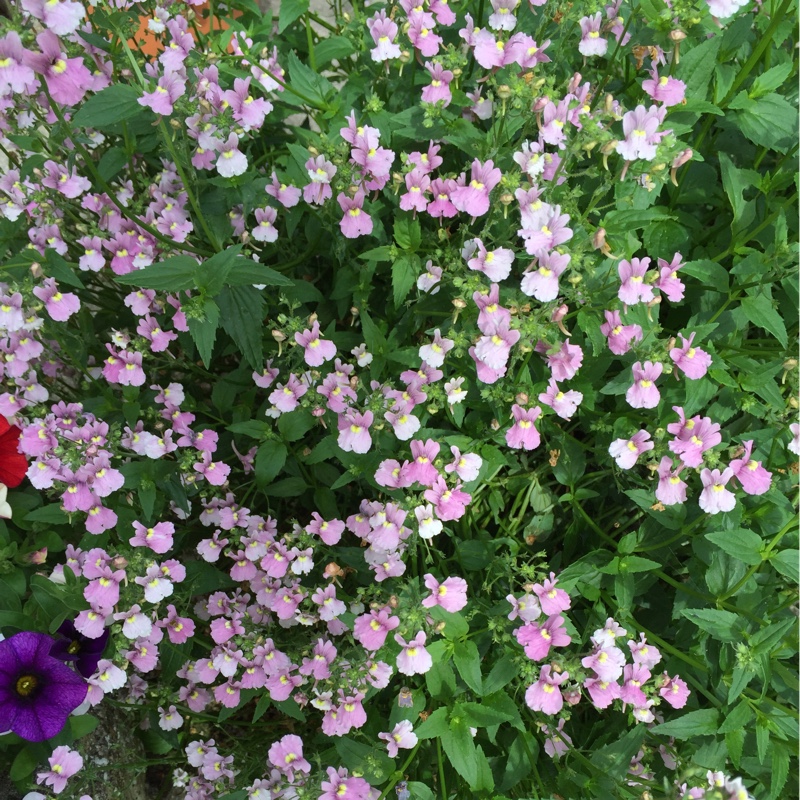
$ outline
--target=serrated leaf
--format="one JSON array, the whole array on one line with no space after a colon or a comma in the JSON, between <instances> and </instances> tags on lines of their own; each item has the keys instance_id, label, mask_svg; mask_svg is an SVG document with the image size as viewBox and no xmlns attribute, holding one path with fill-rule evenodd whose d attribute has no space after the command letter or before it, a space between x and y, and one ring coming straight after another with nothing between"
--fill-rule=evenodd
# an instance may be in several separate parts
<instances>
[{"instance_id":1,"label":"serrated leaf","mask_svg":"<svg viewBox=\"0 0 800 800\"><path fill-rule=\"evenodd\" d=\"M27 521L34 521L52 524L63 524L69 521L68 515L62 510L60 505L54 504L48 504L28 513L24 518Z\"/></svg>"},{"instance_id":2,"label":"serrated leaf","mask_svg":"<svg viewBox=\"0 0 800 800\"><path fill-rule=\"evenodd\" d=\"M790 753L783 745L773 744L772 750L769 800L777 800L788 778L790 761Z\"/></svg>"},{"instance_id":3,"label":"serrated leaf","mask_svg":"<svg viewBox=\"0 0 800 800\"><path fill-rule=\"evenodd\" d=\"M796 137L797 111L784 97L775 93L771 93L757 99L749 101L745 106L731 115L745 137L755 144L785 153L789 148Z\"/></svg>"},{"instance_id":4,"label":"serrated leaf","mask_svg":"<svg viewBox=\"0 0 800 800\"><path fill-rule=\"evenodd\" d=\"M680 64L676 77L686 82L686 99L705 99L717 61L717 54L721 45L721 37L716 36L705 41L686 52L681 52Z\"/></svg>"},{"instance_id":5,"label":"serrated leaf","mask_svg":"<svg viewBox=\"0 0 800 800\"><path fill-rule=\"evenodd\" d=\"M517 674L517 669L514 662L508 654L504 654L494 665L489 673L483 681L483 690L488 695L492 694L500 690L512 680Z\"/></svg>"},{"instance_id":6,"label":"serrated leaf","mask_svg":"<svg viewBox=\"0 0 800 800\"><path fill-rule=\"evenodd\" d=\"M513 720L515 716L507 711L489 707L475 702L465 702L457 704L453 711L453 715L463 717L466 719L470 727L483 728L501 724Z\"/></svg>"},{"instance_id":7,"label":"serrated leaf","mask_svg":"<svg viewBox=\"0 0 800 800\"><path fill-rule=\"evenodd\" d=\"M784 322L780 315L773 305L771 300L765 295L761 294L755 296L743 298L741 304L742 310L749 321L772 334L784 347L788 347L788 338Z\"/></svg>"},{"instance_id":8,"label":"serrated leaf","mask_svg":"<svg viewBox=\"0 0 800 800\"><path fill-rule=\"evenodd\" d=\"M456 642L454 649L454 662L459 674L466 684L479 696L483 694L480 664L480 656L476 644L471 639L463 642Z\"/></svg>"},{"instance_id":9,"label":"serrated leaf","mask_svg":"<svg viewBox=\"0 0 800 800\"><path fill-rule=\"evenodd\" d=\"M800 550L794 549L787 549L781 551L770 559L770 564L781 574L790 580L794 584L800 583L800 571L798 568L800 561Z\"/></svg>"},{"instance_id":10,"label":"serrated leaf","mask_svg":"<svg viewBox=\"0 0 800 800\"><path fill-rule=\"evenodd\" d=\"M308 12L309 8L309 0L281 0L278 21L278 33L281 34L296 20Z\"/></svg>"},{"instance_id":11,"label":"serrated leaf","mask_svg":"<svg viewBox=\"0 0 800 800\"><path fill-rule=\"evenodd\" d=\"M749 683L755 676L754 672L742 668L737 666L733 669L731 686L729 688L727 702L730 706L740 696Z\"/></svg>"},{"instance_id":12,"label":"serrated leaf","mask_svg":"<svg viewBox=\"0 0 800 800\"><path fill-rule=\"evenodd\" d=\"M713 609L684 609L681 614L702 630L710 634L713 638L723 641L729 642L740 641L741 635L736 624L740 622L739 616L729 611Z\"/></svg>"},{"instance_id":13,"label":"serrated leaf","mask_svg":"<svg viewBox=\"0 0 800 800\"><path fill-rule=\"evenodd\" d=\"M429 610L430 616L437 621L445 623L442 633L448 640L454 640L463 637L469 630L469 626L462 615L459 613L448 612L439 606L435 606Z\"/></svg>"},{"instance_id":14,"label":"serrated leaf","mask_svg":"<svg viewBox=\"0 0 800 800\"><path fill-rule=\"evenodd\" d=\"M115 84L106 88L89 98L80 108L72 118L72 122L75 126L100 129L101 130L138 115L143 110L143 106L138 103L139 93L134 87L126 84Z\"/></svg>"},{"instance_id":15,"label":"serrated leaf","mask_svg":"<svg viewBox=\"0 0 800 800\"><path fill-rule=\"evenodd\" d=\"M294 286L294 281L271 268L248 258L240 256L235 259L231 268L227 275L225 282L228 286L262 285L273 286Z\"/></svg>"},{"instance_id":16,"label":"serrated leaf","mask_svg":"<svg viewBox=\"0 0 800 800\"><path fill-rule=\"evenodd\" d=\"M345 58L355 52L354 46L350 40L342 36L328 36L315 46L315 56L317 65L321 66L333 60L340 60Z\"/></svg>"},{"instance_id":17,"label":"serrated leaf","mask_svg":"<svg viewBox=\"0 0 800 800\"><path fill-rule=\"evenodd\" d=\"M302 63L294 52L290 52L286 62L289 76L288 87L295 90L302 95L302 102L311 104L316 107L323 109L327 108L327 99L336 93L335 87L327 80Z\"/></svg>"},{"instance_id":18,"label":"serrated leaf","mask_svg":"<svg viewBox=\"0 0 800 800\"><path fill-rule=\"evenodd\" d=\"M392 281L394 305L399 308L406 298L411 289L415 283L416 277L413 267L411 258L407 256L399 256L392 264Z\"/></svg>"},{"instance_id":19,"label":"serrated leaf","mask_svg":"<svg viewBox=\"0 0 800 800\"><path fill-rule=\"evenodd\" d=\"M705 285L713 289L718 292L727 292L729 285L729 274L727 270L719 264L713 261L704 259L685 263L681 268L681 273L694 277L699 280Z\"/></svg>"},{"instance_id":20,"label":"serrated leaf","mask_svg":"<svg viewBox=\"0 0 800 800\"><path fill-rule=\"evenodd\" d=\"M754 713L748 701L743 699L733 710L729 712L720 727L718 732L724 734L739 729L744 729L751 721L754 717Z\"/></svg>"},{"instance_id":21,"label":"serrated leaf","mask_svg":"<svg viewBox=\"0 0 800 800\"><path fill-rule=\"evenodd\" d=\"M652 727L650 732L683 740L696 736L716 734L718 726L718 709L701 709L684 714L680 717Z\"/></svg>"},{"instance_id":22,"label":"serrated leaf","mask_svg":"<svg viewBox=\"0 0 800 800\"><path fill-rule=\"evenodd\" d=\"M771 735L768 723L765 719L759 719L756 724L755 728L757 749L758 759L761 764L765 762L769 748Z\"/></svg>"},{"instance_id":23,"label":"serrated leaf","mask_svg":"<svg viewBox=\"0 0 800 800\"><path fill-rule=\"evenodd\" d=\"M363 775L368 782L373 785L379 785L388 779L394 770L394 762L382 751L353 740L348 737L338 737L335 743L335 747L344 764L351 772Z\"/></svg>"},{"instance_id":24,"label":"serrated leaf","mask_svg":"<svg viewBox=\"0 0 800 800\"><path fill-rule=\"evenodd\" d=\"M141 269L122 275L114 276L115 281L124 285L138 286L142 288L167 291L176 291L195 288L195 272L197 265L197 260L188 256L174 256Z\"/></svg>"},{"instance_id":25,"label":"serrated leaf","mask_svg":"<svg viewBox=\"0 0 800 800\"><path fill-rule=\"evenodd\" d=\"M730 555L748 565L760 564L762 560L761 552L764 542L756 532L740 528L706 534L705 538Z\"/></svg>"},{"instance_id":26,"label":"serrated leaf","mask_svg":"<svg viewBox=\"0 0 800 800\"><path fill-rule=\"evenodd\" d=\"M228 286L223 289L216 298L221 314L221 323L223 328L233 340L250 366L255 370L261 370L263 359L263 336L264 298L260 291L250 286Z\"/></svg>"},{"instance_id":27,"label":"serrated leaf","mask_svg":"<svg viewBox=\"0 0 800 800\"><path fill-rule=\"evenodd\" d=\"M433 711L424 722L423 722L415 729L415 733L418 739L430 739L440 737L445 731L449 730L448 717L448 711L444 706Z\"/></svg>"},{"instance_id":28,"label":"serrated leaf","mask_svg":"<svg viewBox=\"0 0 800 800\"><path fill-rule=\"evenodd\" d=\"M209 296L214 297L219 293L226 281L242 248L241 244L227 248L215 254L196 266L195 275L195 284Z\"/></svg>"},{"instance_id":29,"label":"serrated leaf","mask_svg":"<svg viewBox=\"0 0 800 800\"><path fill-rule=\"evenodd\" d=\"M748 92L749 98L756 99L776 90L783 85L793 70L794 66L790 61L776 66L769 69L762 74L756 77L751 87Z\"/></svg>"},{"instance_id":30,"label":"serrated leaf","mask_svg":"<svg viewBox=\"0 0 800 800\"><path fill-rule=\"evenodd\" d=\"M187 320L189 331L205 367L209 367L220 319L219 306L212 300L206 300L204 307L205 318L202 320L191 318Z\"/></svg>"},{"instance_id":31,"label":"serrated leaf","mask_svg":"<svg viewBox=\"0 0 800 800\"><path fill-rule=\"evenodd\" d=\"M440 738L444 750L452 766L467 782L470 788L475 788L478 778L477 752L467 721L460 718L453 718L450 723L448 730L443 733Z\"/></svg>"}]
</instances>

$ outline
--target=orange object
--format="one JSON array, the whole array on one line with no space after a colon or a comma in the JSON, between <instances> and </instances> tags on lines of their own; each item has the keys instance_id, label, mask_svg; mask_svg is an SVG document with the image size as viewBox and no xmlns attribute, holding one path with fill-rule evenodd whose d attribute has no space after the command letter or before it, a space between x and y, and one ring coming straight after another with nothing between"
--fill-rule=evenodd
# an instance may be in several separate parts
<instances>
[{"instance_id":1,"label":"orange object","mask_svg":"<svg viewBox=\"0 0 800 800\"><path fill-rule=\"evenodd\" d=\"M129 43L132 48L141 50L146 55L155 57L162 51L164 46L160 36L153 33L148 27L149 17L140 17L140 25L134 37ZM211 30L211 17L209 11L209 3L206 2L199 6L186 6L193 9L196 16L193 24L189 25L189 33L196 38L194 28L207 35ZM227 30L230 26L226 18L220 18L214 15L214 31ZM240 11L234 10L233 14L234 18L242 15Z\"/></svg>"}]
</instances>

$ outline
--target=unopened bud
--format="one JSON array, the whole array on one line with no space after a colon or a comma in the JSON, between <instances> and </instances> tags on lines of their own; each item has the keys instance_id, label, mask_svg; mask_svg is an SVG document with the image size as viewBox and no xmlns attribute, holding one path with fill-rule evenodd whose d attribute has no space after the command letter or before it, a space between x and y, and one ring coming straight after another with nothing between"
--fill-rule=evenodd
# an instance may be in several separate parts
<instances>
[{"instance_id":1,"label":"unopened bud","mask_svg":"<svg viewBox=\"0 0 800 800\"><path fill-rule=\"evenodd\" d=\"M510 192L505 192L499 196L499 201L505 206L509 205L514 201L514 197Z\"/></svg>"},{"instance_id":2,"label":"unopened bud","mask_svg":"<svg viewBox=\"0 0 800 800\"><path fill-rule=\"evenodd\" d=\"M180 130L182 127L182 122L177 119L174 118L170 120L170 126L175 130Z\"/></svg>"},{"instance_id":3,"label":"unopened bud","mask_svg":"<svg viewBox=\"0 0 800 800\"><path fill-rule=\"evenodd\" d=\"M612 114L614 106L614 97L610 94L606 94L604 101L604 109L607 114Z\"/></svg>"},{"instance_id":4,"label":"unopened bud","mask_svg":"<svg viewBox=\"0 0 800 800\"><path fill-rule=\"evenodd\" d=\"M318 315L314 311L308 318L307 325L312 326L317 321L318 317Z\"/></svg>"},{"instance_id":5,"label":"unopened bud","mask_svg":"<svg viewBox=\"0 0 800 800\"><path fill-rule=\"evenodd\" d=\"M391 608L397 608L399 604L399 600L397 596L393 595L389 597L388 603Z\"/></svg>"},{"instance_id":6,"label":"unopened bud","mask_svg":"<svg viewBox=\"0 0 800 800\"><path fill-rule=\"evenodd\" d=\"M312 409L312 416L319 418L325 415L326 409L319 406L317 406Z\"/></svg>"},{"instance_id":7,"label":"unopened bud","mask_svg":"<svg viewBox=\"0 0 800 800\"><path fill-rule=\"evenodd\" d=\"M438 413L439 412L439 408L435 404L431 404L427 406L427 410L429 414L434 415Z\"/></svg>"},{"instance_id":8,"label":"unopened bud","mask_svg":"<svg viewBox=\"0 0 800 800\"><path fill-rule=\"evenodd\" d=\"M545 96L537 99L534 103L532 107L532 112L537 113L543 111L549 101L549 97Z\"/></svg>"},{"instance_id":9,"label":"unopened bud","mask_svg":"<svg viewBox=\"0 0 800 800\"><path fill-rule=\"evenodd\" d=\"M26 555L25 560L29 563L37 565L41 565L46 562L48 550L47 547L43 547Z\"/></svg>"},{"instance_id":10,"label":"unopened bud","mask_svg":"<svg viewBox=\"0 0 800 800\"><path fill-rule=\"evenodd\" d=\"M452 70L453 75L455 79L458 79L463 73L462 69L460 67L456 67L456 68Z\"/></svg>"},{"instance_id":11,"label":"unopened bud","mask_svg":"<svg viewBox=\"0 0 800 800\"><path fill-rule=\"evenodd\" d=\"M615 151L619 140L614 139L605 143L601 148L600 151L605 156L609 155Z\"/></svg>"},{"instance_id":12,"label":"unopened bud","mask_svg":"<svg viewBox=\"0 0 800 800\"><path fill-rule=\"evenodd\" d=\"M693 155L692 149L687 148L674 159L672 163L672 169L676 169L683 165L687 163L692 159Z\"/></svg>"},{"instance_id":13,"label":"unopened bud","mask_svg":"<svg viewBox=\"0 0 800 800\"><path fill-rule=\"evenodd\" d=\"M678 29L675 29L669 32L669 38L674 42L678 43L686 39L687 35L686 33Z\"/></svg>"},{"instance_id":14,"label":"unopened bud","mask_svg":"<svg viewBox=\"0 0 800 800\"><path fill-rule=\"evenodd\" d=\"M270 332L273 338L276 342L280 343L286 340L286 336L283 332L278 329L274 329Z\"/></svg>"},{"instance_id":15,"label":"unopened bud","mask_svg":"<svg viewBox=\"0 0 800 800\"><path fill-rule=\"evenodd\" d=\"M603 227L599 227L595 232L592 239L592 244L595 250L602 250L606 245L606 231Z\"/></svg>"},{"instance_id":16,"label":"unopened bud","mask_svg":"<svg viewBox=\"0 0 800 800\"><path fill-rule=\"evenodd\" d=\"M403 50L401 52L399 60L400 60L401 64L405 64L410 63L411 55L409 51Z\"/></svg>"},{"instance_id":17,"label":"unopened bud","mask_svg":"<svg viewBox=\"0 0 800 800\"><path fill-rule=\"evenodd\" d=\"M500 429L500 424L498 420L497 419L493 419L490 424L491 430L496 431Z\"/></svg>"},{"instance_id":18,"label":"unopened bud","mask_svg":"<svg viewBox=\"0 0 800 800\"><path fill-rule=\"evenodd\" d=\"M312 145L308 147L309 153L314 156L318 156L319 152L317 148Z\"/></svg>"},{"instance_id":19,"label":"unopened bud","mask_svg":"<svg viewBox=\"0 0 800 800\"><path fill-rule=\"evenodd\" d=\"M498 97L502 100L508 100L512 95L512 91L509 85L503 84L496 88L496 92Z\"/></svg>"},{"instance_id":20,"label":"unopened bud","mask_svg":"<svg viewBox=\"0 0 800 800\"><path fill-rule=\"evenodd\" d=\"M354 319L358 318L360 314L360 312L358 308L354 306L350 308L350 313Z\"/></svg>"},{"instance_id":21,"label":"unopened bud","mask_svg":"<svg viewBox=\"0 0 800 800\"><path fill-rule=\"evenodd\" d=\"M576 72L571 79L567 89L568 93L575 94L579 86L582 79L582 73Z\"/></svg>"},{"instance_id":22,"label":"unopened bud","mask_svg":"<svg viewBox=\"0 0 800 800\"><path fill-rule=\"evenodd\" d=\"M527 393L521 392L515 396L515 402L519 405L526 405L529 401L529 397Z\"/></svg>"},{"instance_id":23,"label":"unopened bud","mask_svg":"<svg viewBox=\"0 0 800 800\"><path fill-rule=\"evenodd\" d=\"M466 301L461 298L454 298L452 301L452 305L456 308L460 310L464 309L467 305Z\"/></svg>"}]
</instances>

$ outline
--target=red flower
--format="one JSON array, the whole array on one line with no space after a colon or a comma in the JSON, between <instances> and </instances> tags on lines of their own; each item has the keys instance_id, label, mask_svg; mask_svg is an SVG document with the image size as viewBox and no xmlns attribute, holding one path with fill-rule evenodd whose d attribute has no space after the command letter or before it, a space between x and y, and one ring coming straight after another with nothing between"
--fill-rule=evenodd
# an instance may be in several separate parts
<instances>
[{"instance_id":1,"label":"red flower","mask_svg":"<svg viewBox=\"0 0 800 800\"><path fill-rule=\"evenodd\" d=\"M11 425L5 417L0 414L0 482L11 488L17 487L21 483L27 472L28 464L24 455L19 452L18 445L21 431L18 427Z\"/></svg>"}]
</instances>

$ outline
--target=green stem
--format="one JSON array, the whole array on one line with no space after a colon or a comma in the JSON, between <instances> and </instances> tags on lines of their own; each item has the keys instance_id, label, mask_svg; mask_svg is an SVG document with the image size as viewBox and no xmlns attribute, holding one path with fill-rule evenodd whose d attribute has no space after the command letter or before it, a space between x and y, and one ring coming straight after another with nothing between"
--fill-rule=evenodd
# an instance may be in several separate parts
<instances>
[{"instance_id":1,"label":"green stem","mask_svg":"<svg viewBox=\"0 0 800 800\"><path fill-rule=\"evenodd\" d=\"M441 740L438 736L436 740L437 751L438 773L442 800L447 800L447 792L442 753Z\"/></svg>"},{"instance_id":2,"label":"green stem","mask_svg":"<svg viewBox=\"0 0 800 800\"><path fill-rule=\"evenodd\" d=\"M397 783L403 776L406 770L410 765L420 746L420 742L415 746L411 751L406 760L403 764L399 771L394 774L390 782L382 792L378 799L379 800L384 800Z\"/></svg>"},{"instance_id":3,"label":"green stem","mask_svg":"<svg viewBox=\"0 0 800 800\"><path fill-rule=\"evenodd\" d=\"M310 67L316 74L317 70L313 39L313 33L311 27L310 13L308 11L305 16L305 25L309 56Z\"/></svg>"}]
</instances>

